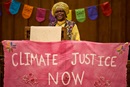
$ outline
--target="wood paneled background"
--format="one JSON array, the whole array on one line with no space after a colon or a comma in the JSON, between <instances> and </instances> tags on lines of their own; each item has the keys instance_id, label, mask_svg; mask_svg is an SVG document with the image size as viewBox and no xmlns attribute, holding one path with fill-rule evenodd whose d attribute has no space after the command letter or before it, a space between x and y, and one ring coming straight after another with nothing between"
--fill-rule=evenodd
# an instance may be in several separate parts
<instances>
[{"instance_id":1,"label":"wood paneled background","mask_svg":"<svg viewBox=\"0 0 130 87\"><path fill-rule=\"evenodd\" d=\"M0 42L3 40L23 40L24 38L24 30L25 26L47 26L49 22L49 13L53 4L59 1L63 1L67 3L72 11L73 15L73 21L75 21L78 26L81 37L81 40L91 41L100 42L105 42L103 43L110 42L108 43L115 42L130 42L130 0L16 0L22 3L19 12L15 15L11 15L6 13L5 8L3 4L11 0L1 0L0 3L0 10L2 7L2 16L0 16ZM82 23L81 23L76 20L75 13L75 9L89 7L87 6L92 6L95 5L98 7L98 19L97 19L93 21L89 19L87 13L86 14L86 21ZM47 13L45 21L40 23L36 21L35 17L36 13L36 8L38 8L39 7L47 9ZM101 10L99 6L99 4L106 2L107 1L109 1L111 5L112 9L112 13L111 16L107 17L103 15ZM31 17L28 19L24 19L22 16L22 11L24 3L29 5L34 6L34 10ZM127 81L128 85L130 82L129 67L127 71L128 72ZM0 44L0 56L3 55L2 44ZM0 84L2 84L2 80L4 79L0 79ZM128 65L130 65L129 62ZM129 87L129 85L127 86Z\"/></svg>"},{"instance_id":2,"label":"wood paneled background","mask_svg":"<svg viewBox=\"0 0 130 87\"><path fill-rule=\"evenodd\" d=\"M81 40L91 41L100 42L126 42L130 41L130 33L129 35L130 29L130 0L16 0L22 3L19 12L15 15L11 15L6 13L4 5L3 5L4 3L10 1L8 0L2 0L1 4L0 4L2 7L2 16L0 16L0 41L5 40L23 40L24 38L24 30L25 26L47 26L49 22L49 13L53 4L59 1L63 1L67 3L72 11L73 14L72 19L73 17L73 21L75 21L78 26L81 37ZM89 6L94 6L92 5L97 5L98 9L98 19L97 19L93 21L89 19L87 13L86 14L86 21L81 23L76 20L75 12L75 9L88 7ZM111 16L108 17L103 15L99 5L102 3L107 2L105 1L109 1L111 5L112 11L112 12ZM37 22L35 18L36 14L36 8L38 8L38 7L47 9L46 17L45 21L41 22L42 23ZM29 19L25 19L22 17L22 13L23 5L26 4L33 6L34 8L32 15ZM2 51L3 50L0 50L0 54L3 54Z\"/></svg>"}]
</instances>

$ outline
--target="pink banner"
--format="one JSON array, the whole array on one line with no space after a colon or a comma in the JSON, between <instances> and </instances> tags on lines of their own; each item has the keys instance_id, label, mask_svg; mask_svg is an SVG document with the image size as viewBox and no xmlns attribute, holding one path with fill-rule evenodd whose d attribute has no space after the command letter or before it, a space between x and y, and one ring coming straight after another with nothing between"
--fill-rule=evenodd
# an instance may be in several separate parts
<instances>
[{"instance_id":1,"label":"pink banner","mask_svg":"<svg viewBox=\"0 0 130 87\"><path fill-rule=\"evenodd\" d=\"M126 79L126 75L127 71L126 67L128 56L128 43L101 43L82 41L72 41L50 42L45 42L21 41L13 41L7 40L2 42L4 49L5 64L4 71L4 87L125 87L127 86Z\"/></svg>"}]
</instances>

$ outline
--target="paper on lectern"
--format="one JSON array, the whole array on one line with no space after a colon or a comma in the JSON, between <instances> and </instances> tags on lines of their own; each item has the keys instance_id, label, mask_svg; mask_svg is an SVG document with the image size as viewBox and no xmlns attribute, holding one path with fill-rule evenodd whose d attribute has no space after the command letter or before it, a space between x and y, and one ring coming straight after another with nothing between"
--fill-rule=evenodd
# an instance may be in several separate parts
<instances>
[{"instance_id":1,"label":"paper on lectern","mask_svg":"<svg viewBox=\"0 0 130 87\"><path fill-rule=\"evenodd\" d=\"M33 41L47 42L61 41L61 30L62 28L61 27L51 26L31 26L30 35L30 40Z\"/></svg>"}]
</instances>

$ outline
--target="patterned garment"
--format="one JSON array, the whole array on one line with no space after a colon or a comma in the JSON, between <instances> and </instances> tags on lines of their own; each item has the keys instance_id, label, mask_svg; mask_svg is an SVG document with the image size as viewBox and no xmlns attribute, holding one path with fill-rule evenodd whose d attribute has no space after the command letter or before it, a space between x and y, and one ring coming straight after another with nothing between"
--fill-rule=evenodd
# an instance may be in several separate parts
<instances>
[{"instance_id":1,"label":"patterned garment","mask_svg":"<svg viewBox=\"0 0 130 87\"><path fill-rule=\"evenodd\" d=\"M75 22L67 20L66 21L65 26L64 26L67 30L67 40L72 40L72 30L75 24ZM57 22L56 20L55 22L53 22L49 23L49 26L56 26Z\"/></svg>"}]
</instances>

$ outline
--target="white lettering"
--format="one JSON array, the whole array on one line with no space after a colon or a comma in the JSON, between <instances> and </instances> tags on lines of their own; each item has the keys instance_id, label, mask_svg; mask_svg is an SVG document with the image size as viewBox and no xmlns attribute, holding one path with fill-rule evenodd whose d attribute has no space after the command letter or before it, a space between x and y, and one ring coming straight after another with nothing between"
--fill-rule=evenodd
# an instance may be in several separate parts
<instances>
[{"instance_id":1,"label":"white lettering","mask_svg":"<svg viewBox=\"0 0 130 87\"><path fill-rule=\"evenodd\" d=\"M55 54L53 56L52 65L57 65L59 64L54 61L56 61L56 57L59 55Z\"/></svg>"},{"instance_id":2,"label":"white lettering","mask_svg":"<svg viewBox=\"0 0 130 87\"><path fill-rule=\"evenodd\" d=\"M65 72L63 73L61 79L62 77L62 81L63 85L68 85L70 82L71 78L69 72ZM67 81L68 80L67 84L66 82L65 84L64 80ZM65 76L66 73L67 76Z\"/></svg>"},{"instance_id":3,"label":"white lettering","mask_svg":"<svg viewBox=\"0 0 130 87\"><path fill-rule=\"evenodd\" d=\"M41 54L37 55L39 54L28 53L30 52L26 52L22 53L24 52L19 52L19 54L17 53L12 54L12 62L13 66L16 66L21 65L22 67L22 65L26 66L34 64L37 64L37 66L41 66L42 62L44 66L49 66L50 64L53 65L58 65L57 61L56 63L58 55L59 54L55 54L45 53L44 56Z\"/></svg>"},{"instance_id":4,"label":"white lettering","mask_svg":"<svg viewBox=\"0 0 130 87\"><path fill-rule=\"evenodd\" d=\"M107 60L111 58L110 57L106 57L105 60L105 66L109 66L111 65L107 63Z\"/></svg>"},{"instance_id":5,"label":"white lettering","mask_svg":"<svg viewBox=\"0 0 130 87\"><path fill-rule=\"evenodd\" d=\"M26 62L25 66L27 65L31 65L29 63L28 57L29 59L29 54L31 53L24 53L26 57L24 58L26 58Z\"/></svg>"},{"instance_id":6,"label":"white lettering","mask_svg":"<svg viewBox=\"0 0 130 87\"><path fill-rule=\"evenodd\" d=\"M76 58L76 56L80 53L72 53L73 56L74 54L74 60L76 60L71 62L72 65L76 65L77 56Z\"/></svg>"},{"instance_id":7,"label":"white lettering","mask_svg":"<svg viewBox=\"0 0 130 87\"><path fill-rule=\"evenodd\" d=\"M14 59L14 56L19 54L15 53L12 55L12 63L15 67L16 66L18 65L18 61L15 65Z\"/></svg>"},{"instance_id":8,"label":"white lettering","mask_svg":"<svg viewBox=\"0 0 130 87\"><path fill-rule=\"evenodd\" d=\"M38 55L36 53L35 55L31 54L30 59L31 66L33 64L33 60L36 61L37 65L38 63Z\"/></svg>"},{"instance_id":9,"label":"white lettering","mask_svg":"<svg viewBox=\"0 0 130 87\"><path fill-rule=\"evenodd\" d=\"M57 86L58 82L58 71L56 75L56 81L51 74L52 73L48 73L48 82L49 80L48 84L50 85L52 83L49 83L53 80L53 81ZM52 79L52 80L50 79L51 77Z\"/></svg>"},{"instance_id":10,"label":"white lettering","mask_svg":"<svg viewBox=\"0 0 130 87\"><path fill-rule=\"evenodd\" d=\"M102 62L102 58L105 56L97 56L100 58L100 62L99 60L100 64L97 66L103 66Z\"/></svg>"},{"instance_id":11,"label":"white lettering","mask_svg":"<svg viewBox=\"0 0 130 87\"><path fill-rule=\"evenodd\" d=\"M92 55L92 65L94 65L94 61L96 54L89 54Z\"/></svg>"},{"instance_id":12,"label":"white lettering","mask_svg":"<svg viewBox=\"0 0 130 87\"><path fill-rule=\"evenodd\" d=\"M75 78L75 76L73 72L72 71L72 75L74 79L75 85L77 85L77 79L79 82L81 86L82 84L82 83L84 75L84 71L83 70L82 75L80 79L78 73Z\"/></svg>"},{"instance_id":13,"label":"white lettering","mask_svg":"<svg viewBox=\"0 0 130 87\"><path fill-rule=\"evenodd\" d=\"M117 56L113 56L111 59L111 65L112 67L116 67L117 66L112 63L115 63L114 59L118 57Z\"/></svg>"},{"instance_id":14,"label":"white lettering","mask_svg":"<svg viewBox=\"0 0 130 87\"><path fill-rule=\"evenodd\" d=\"M45 54L47 58L47 64L49 67L49 63L50 55L52 54L48 53L45 53Z\"/></svg>"},{"instance_id":15,"label":"white lettering","mask_svg":"<svg viewBox=\"0 0 130 87\"><path fill-rule=\"evenodd\" d=\"M58 81L61 81L57 78L60 77L62 77L61 78L62 84L65 85L69 85L71 80L72 79L74 79L74 84L77 85L79 81L80 85L82 85L83 81L84 75L85 72L83 70L82 75L80 78L79 74L76 74L75 76L74 72L68 73L70 72L64 72L60 75L62 76L59 76L59 74L57 71L55 79L51 74L52 73L48 73L48 85L51 85L51 83L53 80L54 84L58 85ZM72 73L72 78L71 77L70 73L71 75Z\"/></svg>"},{"instance_id":16,"label":"white lettering","mask_svg":"<svg viewBox=\"0 0 130 87\"><path fill-rule=\"evenodd\" d=\"M22 61L22 52L20 52L20 65L24 65L24 63Z\"/></svg>"},{"instance_id":17,"label":"white lettering","mask_svg":"<svg viewBox=\"0 0 130 87\"><path fill-rule=\"evenodd\" d=\"M46 66L45 60L44 59L42 55L40 56L40 60L38 64L40 66L43 61L44 66Z\"/></svg>"}]
</instances>

